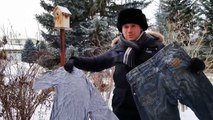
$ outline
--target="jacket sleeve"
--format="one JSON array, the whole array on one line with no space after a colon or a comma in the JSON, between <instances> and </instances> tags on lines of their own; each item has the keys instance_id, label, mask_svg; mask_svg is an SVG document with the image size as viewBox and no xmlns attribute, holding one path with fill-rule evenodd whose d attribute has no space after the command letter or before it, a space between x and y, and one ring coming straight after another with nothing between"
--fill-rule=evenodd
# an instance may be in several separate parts
<instances>
[{"instance_id":1,"label":"jacket sleeve","mask_svg":"<svg viewBox=\"0 0 213 120\"><path fill-rule=\"evenodd\" d=\"M112 49L111 49L106 52L97 56L91 57L73 57L74 61L74 66L80 69L88 71L98 72L111 67L114 66L115 62L114 61L115 51Z\"/></svg>"}]
</instances>

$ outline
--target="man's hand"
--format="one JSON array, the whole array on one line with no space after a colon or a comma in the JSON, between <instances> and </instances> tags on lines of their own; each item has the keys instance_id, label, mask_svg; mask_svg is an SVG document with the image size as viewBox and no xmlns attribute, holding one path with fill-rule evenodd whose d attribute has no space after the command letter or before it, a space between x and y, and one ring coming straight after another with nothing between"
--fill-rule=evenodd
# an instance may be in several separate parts
<instances>
[{"instance_id":1,"label":"man's hand","mask_svg":"<svg viewBox=\"0 0 213 120\"><path fill-rule=\"evenodd\" d=\"M192 58L190 62L190 63L189 67L190 71L195 72L196 72L196 73L204 70L205 68L205 63L201 60L198 58Z\"/></svg>"},{"instance_id":2,"label":"man's hand","mask_svg":"<svg viewBox=\"0 0 213 120\"><path fill-rule=\"evenodd\" d=\"M67 72L71 73L73 71L74 63L74 59L69 59L65 65L64 64L64 68Z\"/></svg>"},{"instance_id":3,"label":"man's hand","mask_svg":"<svg viewBox=\"0 0 213 120\"><path fill-rule=\"evenodd\" d=\"M114 38L111 43L111 47L113 47L118 43L120 36L119 36L115 38Z\"/></svg>"}]
</instances>

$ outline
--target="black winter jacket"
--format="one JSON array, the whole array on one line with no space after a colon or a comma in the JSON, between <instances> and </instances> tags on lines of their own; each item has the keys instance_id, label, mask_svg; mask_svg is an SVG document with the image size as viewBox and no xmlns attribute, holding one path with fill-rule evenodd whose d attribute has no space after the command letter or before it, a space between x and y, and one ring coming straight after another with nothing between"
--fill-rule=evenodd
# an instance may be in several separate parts
<instances>
[{"instance_id":1,"label":"black winter jacket","mask_svg":"<svg viewBox=\"0 0 213 120\"><path fill-rule=\"evenodd\" d=\"M140 119L137 110L131 91L130 85L128 83L126 79L126 75L132 68L131 68L122 62L122 59L126 50L128 46L124 45L120 40L119 43L112 48L106 52L100 55L93 57L75 57L74 66L80 69L82 69L88 71L92 71L96 72L115 66L115 71L113 75L113 77L115 85L114 94L112 102L112 106L114 112L121 120L123 115L125 120L135 119ZM144 32L140 39L136 42L140 47L140 50L135 53L136 58L135 59L136 66L144 62L154 55L155 54L161 49L164 47L163 43L154 36L152 36Z\"/></svg>"}]
</instances>

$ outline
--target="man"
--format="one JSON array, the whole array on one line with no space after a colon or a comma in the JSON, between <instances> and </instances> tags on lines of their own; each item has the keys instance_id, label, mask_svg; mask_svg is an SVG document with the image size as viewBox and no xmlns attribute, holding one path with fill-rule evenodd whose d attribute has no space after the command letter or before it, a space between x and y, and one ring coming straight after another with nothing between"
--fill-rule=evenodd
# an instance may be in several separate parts
<instances>
[{"instance_id":1,"label":"man","mask_svg":"<svg viewBox=\"0 0 213 120\"><path fill-rule=\"evenodd\" d=\"M139 113L133 97L134 92L131 91L131 88L126 78L126 74L134 68L139 65L143 63L156 54L160 50L164 47L163 43L158 38L146 33L148 26L147 21L145 16L140 9L130 8L121 11L118 16L117 25L118 30L122 33L117 44L109 50L102 54L94 57L71 57L69 61L65 64L64 68L69 72L72 72L73 66L88 71L92 71L96 72L115 66L115 69L113 77L115 85L115 88L113 92L112 107L114 112L120 120L148 120L148 118L142 108L144 107L140 107L140 113L144 113L139 115Z\"/></svg>"}]
</instances>

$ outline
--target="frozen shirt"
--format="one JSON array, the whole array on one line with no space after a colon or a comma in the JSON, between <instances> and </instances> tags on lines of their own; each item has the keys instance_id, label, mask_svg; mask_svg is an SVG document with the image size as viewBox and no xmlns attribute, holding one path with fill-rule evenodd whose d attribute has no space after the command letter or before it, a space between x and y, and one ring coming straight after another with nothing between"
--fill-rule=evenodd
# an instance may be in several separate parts
<instances>
[{"instance_id":1,"label":"frozen shirt","mask_svg":"<svg viewBox=\"0 0 213 120\"><path fill-rule=\"evenodd\" d=\"M50 120L90 120L88 119L95 120L118 120L118 119L115 115L109 108L107 105L99 92L87 78L84 72L76 68L74 68L73 72L69 73L62 67L59 68L53 71L47 73L37 78L34 84L33 88L37 90L42 89L46 89L52 87L54 87L56 93L54 97L54 101L53 106L51 113Z\"/></svg>"}]
</instances>

